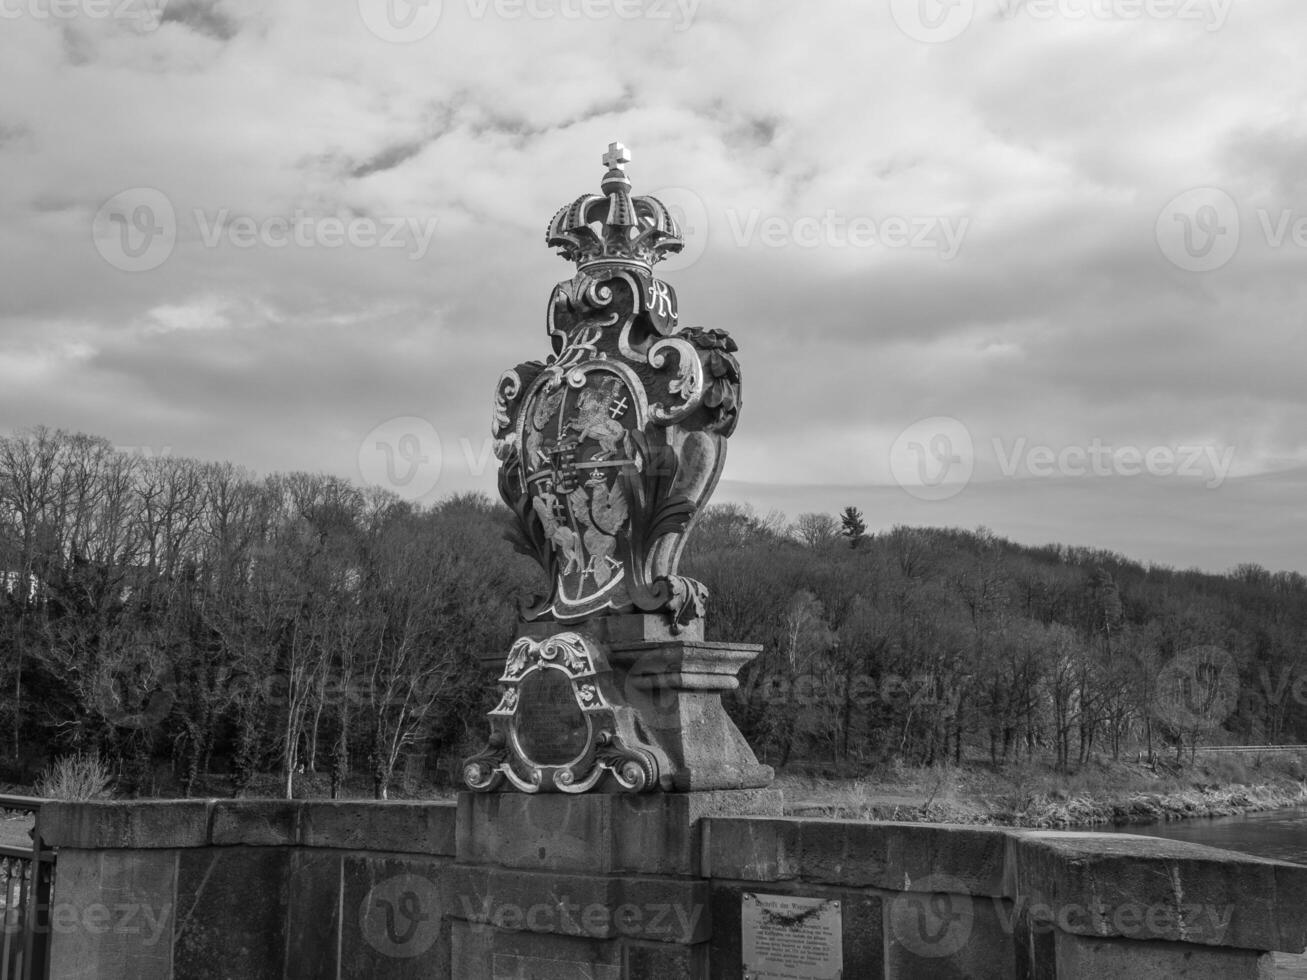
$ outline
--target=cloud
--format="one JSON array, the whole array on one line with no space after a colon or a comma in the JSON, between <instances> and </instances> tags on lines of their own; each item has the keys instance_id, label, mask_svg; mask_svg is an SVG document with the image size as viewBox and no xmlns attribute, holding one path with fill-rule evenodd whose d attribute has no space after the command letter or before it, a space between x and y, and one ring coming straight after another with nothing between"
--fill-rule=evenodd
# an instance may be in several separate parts
<instances>
[{"instance_id":1,"label":"cloud","mask_svg":"<svg viewBox=\"0 0 1307 980\"><path fill-rule=\"evenodd\" d=\"M390 44L371 31L357 4L168 1L157 24L94 17L7 19L0 45L0 257L7 271L0 321L0 415L10 425L47 423L265 469L308 468L357 475L358 442L384 419L419 415L438 429L448 454L441 490L493 489L493 473L479 463L489 389L505 366L548 353L540 317L551 286L570 272L542 243L543 226L558 207L597 187L602 149L615 138L630 145L636 193L667 189L695 211L694 260L671 273L686 323L730 329L741 345L745 407L726 476L797 513L837 500L850 480L894 494L887 452L899 433L926 417L954 417L974 436L978 470L993 475L998 444L1234 447L1236 476L1272 480L1307 461L1302 252L1293 232L1303 211L1303 82L1289 37L1307 25L1307 10L1289 0L1239 7L1219 29L1181 19L1038 17L991 5L952 43L921 43L898 29L885 4L668 4L676 16L568 16L575 5L444 2L436 28L415 43ZM1128 481L1007 481L968 493L984 502L957 516L1090 544L1117 541L1142 559L1172 553L1220 568L1237 548L1195 534L1204 520L1275 554L1295 511L1284 492L1194 498L1166 482L1145 494ZM1158 240L1167 202L1193 187L1220 187L1234 200L1240 241L1229 262L1204 274L1181 269ZM162 194L175 214L175 245L155 269L127 273L105 259L92 233L103 204L132 189ZM906 510L925 523L949 519L944 509ZM333 224L377 233L341 243ZM378 244L393 227L397 248Z\"/></svg>"},{"instance_id":2,"label":"cloud","mask_svg":"<svg viewBox=\"0 0 1307 980\"><path fill-rule=\"evenodd\" d=\"M163 8L161 19L163 24L174 23L183 25L198 33L223 41L230 41L239 31L239 23L224 10L223 4L214 0L162 0Z\"/></svg>"}]
</instances>

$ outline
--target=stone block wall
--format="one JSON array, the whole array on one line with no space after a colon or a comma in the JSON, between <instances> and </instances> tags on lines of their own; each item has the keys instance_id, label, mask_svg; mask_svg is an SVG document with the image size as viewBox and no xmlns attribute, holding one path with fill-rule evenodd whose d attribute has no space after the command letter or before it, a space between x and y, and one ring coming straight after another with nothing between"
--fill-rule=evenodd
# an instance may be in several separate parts
<instances>
[{"instance_id":1,"label":"stone block wall","mask_svg":"<svg viewBox=\"0 0 1307 980\"><path fill-rule=\"evenodd\" d=\"M784 818L774 790L626 796L464 794L456 805L397 802L168 801L50 804L42 816L43 837L59 850L53 901L52 976L93 980L160 980L164 978L452 978L456 980L723 980L770 974L744 962L758 941L757 919L747 928L745 909L789 901L820 907L838 926L838 937L795 976L825 977L836 945L844 978L1248 978L1269 976L1269 950L1301 951L1307 944L1307 868L1176 842L1134 836Z\"/></svg>"},{"instance_id":2,"label":"stone block wall","mask_svg":"<svg viewBox=\"0 0 1307 980\"><path fill-rule=\"evenodd\" d=\"M42 815L43 837L59 844L52 914L51 977L138 980L375 977L449 977L449 923L441 913L455 851L455 806L450 804L241 801L152 801L137 803L50 804Z\"/></svg>"}]
</instances>

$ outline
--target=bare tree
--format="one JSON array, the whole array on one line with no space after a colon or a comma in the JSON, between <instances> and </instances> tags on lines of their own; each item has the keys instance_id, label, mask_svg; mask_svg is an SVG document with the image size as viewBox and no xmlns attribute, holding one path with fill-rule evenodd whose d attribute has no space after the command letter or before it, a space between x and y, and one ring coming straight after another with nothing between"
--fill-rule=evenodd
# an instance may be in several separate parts
<instances>
[{"instance_id":1,"label":"bare tree","mask_svg":"<svg viewBox=\"0 0 1307 980\"><path fill-rule=\"evenodd\" d=\"M792 525L791 534L806 546L815 550L829 545L840 536L840 523L832 516L820 513L812 512L801 514Z\"/></svg>"}]
</instances>

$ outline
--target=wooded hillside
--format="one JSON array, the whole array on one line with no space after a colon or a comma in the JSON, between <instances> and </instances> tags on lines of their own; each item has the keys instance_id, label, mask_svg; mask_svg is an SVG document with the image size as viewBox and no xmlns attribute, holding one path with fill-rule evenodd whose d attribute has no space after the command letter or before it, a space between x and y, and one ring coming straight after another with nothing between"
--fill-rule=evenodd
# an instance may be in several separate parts
<instances>
[{"instance_id":1,"label":"wooded hillside","mask_svg":"<svg viewBox=\"0 0 1307 980\"><path fill-rule=\"evenodd\" d=\"M453 497L423 508L331 476L291 473L261 478L228 464L125 455L97 437L38 429L0 440L0 757L11 781L24 781L57 754L96 749L112 763L124 787L149 788L169 765L179 791L191 792L201 773L223 772L236 793L262 772L277 772L287 793L299 772L329 774L333 787L362 774L383 795L408 751L449 762L469 737L481 738L494 684L482 675L475 651L506 648L514 633L516 596L539 586L539 572L503 540L508 511L482 496ZM1096 753L1170 752L1197 741L1298 742L1307 732L1307 578L1245 565L1224 576L1141 565L1116 554L1059 545L1028 549L981 531L904 528L858 538L859 521L807 513L793 522L718 505L703 515L681 567L710 588L708 636L766 647L727 706L764 761L935 762L984 752L999 762L1040 754L1068 768Z\"/></svg>"}]
</instances>

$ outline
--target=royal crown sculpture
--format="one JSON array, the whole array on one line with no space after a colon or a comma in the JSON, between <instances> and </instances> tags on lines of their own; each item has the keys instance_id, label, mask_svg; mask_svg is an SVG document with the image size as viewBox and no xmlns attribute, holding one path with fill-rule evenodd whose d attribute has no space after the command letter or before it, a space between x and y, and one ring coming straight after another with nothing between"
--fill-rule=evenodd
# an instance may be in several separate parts
<instances>
[{"instance_id":1,"label":"royal crown sculpture","mask_svg":"<svg viewBox=\"0 0 1307 980\"><path fill-rule=\"evenodd\" d=\"M675 291L652 274L655 264L683 247L680 229L666 205L651 196L631 196L626 147L614 142L605 155L601 194L585 194L557 212L547 228L546 242L577 267L574 275L552 289L545 324L553 352L545 361L528 361L503 374L495 389L492 426L501 495L514 514L510 536L517 549L540 563L548 590L523 602L518 639L507 654L484 654L482 660L499 671L499 704L488 714L492 733L485 749L465 762L464 779L473 791L631 792L767 785L772 774L753 754L721 706L720 693L736 686L735 674L760 647L703 641L705 588L676 572L685 538L716 485L740 407L737 347L725 331L680 327Z\"/></svg>"}]
</instances>

